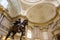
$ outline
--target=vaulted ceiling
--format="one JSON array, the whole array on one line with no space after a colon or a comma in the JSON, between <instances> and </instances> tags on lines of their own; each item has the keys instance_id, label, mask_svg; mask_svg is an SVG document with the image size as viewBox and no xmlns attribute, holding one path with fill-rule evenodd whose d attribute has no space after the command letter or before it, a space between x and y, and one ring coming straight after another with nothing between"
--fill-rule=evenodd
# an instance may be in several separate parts
<instances>
[{"instance_id":1,"label":"vaulted ceiling","mask_svg":"<svg viewBox=\"0 0 60 40\"><path fill-rule=\"evenodd\" d=\"M56 9L59 5L60 1L58 0L35 0L37 1L33 0L34 1L30 0L31 1L27 0L7 0L8 2L8 8L7 8L9 11L8 15L9 13L10 17L14 18L12 17L14 17L22 15L22 16L26 16L29 20L30 21L36 23L44 23L49 21L56 17L56 13L57 15L56 10Z\"/></svg>"},{"instance_id":2,"label":"vaulted ceiling","mask_svg":"<svg viewBox=\"0 0 60 40\"><path fill-rule=\"evenodd\" d=\"M27 14L26 11L33 6L39 3L39 4L42 3L47 2L47 1L54 4L55 6L59 6L57 5L59 4L57 0L29 0L31 1L27 0L8 0L9 6L8 8L10 12L9 14L11 17L15 17L19 15L21 15L25 16Z\"/></svg>"}]
</instances>

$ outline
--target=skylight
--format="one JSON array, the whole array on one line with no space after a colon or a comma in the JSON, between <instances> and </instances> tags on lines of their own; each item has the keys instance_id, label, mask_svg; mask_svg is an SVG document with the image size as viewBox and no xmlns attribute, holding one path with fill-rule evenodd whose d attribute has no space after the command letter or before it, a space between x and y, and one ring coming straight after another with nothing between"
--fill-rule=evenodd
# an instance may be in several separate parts
<instances>
[{"instance_id":1,"label":"skylight","mask_svg":"<svg viewBox=\"0 0 60 40\"><path fill-rule=\"evenodd\" d=\"M27 2L37 2L41 0L39 0L24 0Z\"/></svg>"},{"instance_id":2,"label":"skylight","mask_svg":"<svg viewBox=\"0 0 60 40\"><path fill-rule=\"evenodd\" d=\"M0 4L5 8L7 8L8 4L7 0L0 0Z\"/></svg>"},{"instance_id":3,"label":"skylight","mask_svg":"<svg viewBox=\"0 0 60 40\"><path fill-rule=\"evenodd\" d=\"M37 3L44 1L45 0L21 0L22 3L23 1L23 3L31 5Z\"/></svg>"}]
</instances>

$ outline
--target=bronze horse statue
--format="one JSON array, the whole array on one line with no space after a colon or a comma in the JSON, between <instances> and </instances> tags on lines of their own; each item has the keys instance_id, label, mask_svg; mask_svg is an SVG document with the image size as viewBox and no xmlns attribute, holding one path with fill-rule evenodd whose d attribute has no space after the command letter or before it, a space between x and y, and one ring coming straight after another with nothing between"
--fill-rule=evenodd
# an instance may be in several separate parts
<instances>
[{"instance_id":1,"label":"bronze horse statue","mask_svg":"<svg viewBox=\"0 0 60 40\"><path fill-rule=\"evenodd\" d=\"M6 36L5 40L7 40L7 39L10 35L10 33L13 33L12 37L11 35L12 39L14 39L14 35L19 32L17 31L20 30L21 36L20 35L20 40L22 40L22 38L25 34L25 28L27 24L28 26L28 20L26 19L20 24L22 25L15 25L15 27L11 27L9 31L8 32L7 36Z\"/></svg>"}]
</instances>

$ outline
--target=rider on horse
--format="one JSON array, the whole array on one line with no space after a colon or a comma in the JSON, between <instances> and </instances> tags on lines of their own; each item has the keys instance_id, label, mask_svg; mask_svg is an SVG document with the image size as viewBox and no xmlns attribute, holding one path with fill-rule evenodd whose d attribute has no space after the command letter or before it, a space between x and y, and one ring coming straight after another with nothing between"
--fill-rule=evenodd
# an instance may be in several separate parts
<instances>
[{"instance_id":1,"label":"rider on horse","mask_svg":"<svg viewBox=\"0 0 60 40\"><path fill-rule=\"evenodd\" d=\"M27 24L28 26L28 20L26 18L21 24L21 20L19 18L18 21L15 22L13 27L11 27L5 39L6 40L7 40L7 39L10 35L10 33L13 33L12 37L14 40L14 36L18 31L19 29L21 33L22 33L20 39L21 40L22 40L22 38L25 34L25 29Z\"/></svg>"},{"instance_id":2,"label":"rider on horse","mask_svg":"<svg viewBox=\"0 0 60 40\"><path fill-rule=\"evenodd\" d=\"M21 23L21 19L17 19L19 20L15 21L16 22L12 24L14 24L14 27L19 24Z\"/></svg>"},{"instance_id":3,"label":"rider on horse","mask_svg":"<svg viewBox=\"0 0 60 40\"><path fill-rule=\"evenodd\" d=\"M16 20L18 21L14 21L16 22L12 24L14 24L13 27L12 26L8 32L7 36L6 36L5 40L7 40L7 39L10 35L10 33L13 33L12 37L14 40L14 36L18 31L18 29L19 25L17 24L21 24L21 19Z\"/></svg>"}]
</instances>

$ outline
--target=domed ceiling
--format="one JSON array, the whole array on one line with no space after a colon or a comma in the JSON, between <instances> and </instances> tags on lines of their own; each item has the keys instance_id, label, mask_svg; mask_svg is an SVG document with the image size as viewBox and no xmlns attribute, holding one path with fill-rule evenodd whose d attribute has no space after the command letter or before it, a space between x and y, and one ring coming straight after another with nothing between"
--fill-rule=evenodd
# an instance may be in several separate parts
<instances>
[{"instance_id":1,"label":"domed ceiling","mask_svg":"<svg viewBox=\"0 0 60 40\"><path fill-rule=\"evenodd\" d=\"M29 20L30 21L36 23L43 23L47 22L52 19L56 16L56 9L54 5L50 3L41 3L39 4L38 4L34 6L27 11L27 17Z\"/></svg>"}]
</instances>

